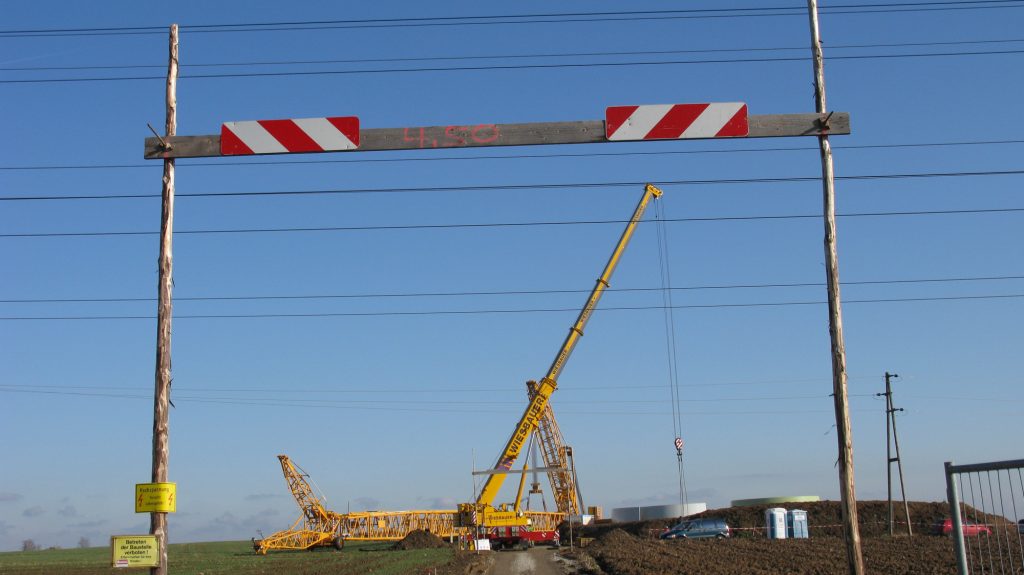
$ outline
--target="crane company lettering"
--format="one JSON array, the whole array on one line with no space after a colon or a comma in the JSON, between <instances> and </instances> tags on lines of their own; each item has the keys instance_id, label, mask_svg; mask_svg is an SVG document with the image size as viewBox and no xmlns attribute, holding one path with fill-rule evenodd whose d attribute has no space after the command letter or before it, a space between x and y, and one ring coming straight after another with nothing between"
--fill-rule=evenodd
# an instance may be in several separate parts
<instances>
[{"instance_id":1,"label":"crane company lettering","mask_svg":"<svg viewBox=\"0 0 1024 575\"><path fill-rule=\"evenodd\" d=\"M548 401L548 396L543 394L538 394L534 398L520 424L510 442L509 447L506 451L508 455L502 460L503 465L507 459L508 467L503 468L510 469L513 462L520 452L524 443L531 433L535 428Z\"/></svg>"}]
</instances>

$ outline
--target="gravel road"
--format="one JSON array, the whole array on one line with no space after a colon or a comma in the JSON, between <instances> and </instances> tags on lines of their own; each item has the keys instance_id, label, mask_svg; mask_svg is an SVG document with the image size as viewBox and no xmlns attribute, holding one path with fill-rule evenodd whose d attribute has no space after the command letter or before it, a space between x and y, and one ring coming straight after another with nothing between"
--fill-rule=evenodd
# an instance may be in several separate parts
<instances>
[{"instance_id":1,"label":"gravel road","mask_svg":"<svg viewBox=\"0 0 1024 575\"><path fill-rule=\"evenodd\" d=\"M524 551L505 551L495 552L495 563L486 575L562 575L563 571L555 561L553 550L545 547L539 547Z\"/></svg>"}]
</instances>

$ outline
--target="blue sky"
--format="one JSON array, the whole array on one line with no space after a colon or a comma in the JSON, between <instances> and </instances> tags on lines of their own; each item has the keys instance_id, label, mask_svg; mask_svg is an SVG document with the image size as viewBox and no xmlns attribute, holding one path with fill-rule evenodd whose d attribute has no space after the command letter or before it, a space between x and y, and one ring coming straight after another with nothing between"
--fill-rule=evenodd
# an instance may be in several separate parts
<instances>
[{"instance_id":1,"label":"blue sky","mask_svg":"<svg viewBox=\"0 0 1024 575\"><path fill-rule=\"evenodd\" d=\"M215 230L605 221L628 218L642 186L532 188L528 185L702 181L663 186L665 219L713 218L666 223L672 288L673 302L688 498L717 508L739 498L810 494L838 499L821 218L721 219L821 214L820 182L751 182L820 174L814 139L782 138L352 154L178 162L174 256L175 302L170 478L178 484L179 510L170 520L171 541L240 539L285 528L298 516L274 456L284 452L310 473L334 510L448 508L472 498L471 468L491 465L525 405L524 381L543 376L621 231L621 223L313 232L186 233ZM198 25L623 11L621 2L482 4L477 3L183 2L168 4L54 2L7 3L0 38L0 147L0 288L0 550L18 550L23 539L63 546L148 530L148 516L132 513L133 484L150 479L157 238L151 235L17 236L82 232L156 232L160 199L9 200L26 196L160 194L160 164L141 159L147 123L163 126L163 83L160 79L25 83L12 80L163 75L167 34L16 36L15 30L182 25L178 134L215 134L224 121L354 115L368 128L601 119L607 105L743 100L753 114L806 113L814 110L807 24L801 1L771 4L796 9L608 21L211 32ZM1018 458L1023 395L1018 366L1024 293L1020 184L1021 165L1021 2L835 9L822 15L829 108L852 114L853 135L834 138L837 175L979 174L838 181L839 220L839 240L858 498L885 498L884 372L899 373L894 387L908 496L916 501L944 499L942 465ZM574 449L586 505L670 504L678 498L665 318L660 306L659 291L610 291L561 377L553 403L561 429ZM656 227L644 223L623 258L612 288L661 288ZM187 194L507 185L526 189L187 198ZM189 74L369 70L373 72L269 77L187 78ZM200 64L359 60L355 63L204 67ZM518 66L514 69L384 72L396 68ZM765 8L758 3L697 3L686 9ZM675 8L650 1L628 7L638 12ZM366 297L258 299L253 296L354 296ZM560 63L596 65L529 68Z\"/></svg>"}]
</instances>

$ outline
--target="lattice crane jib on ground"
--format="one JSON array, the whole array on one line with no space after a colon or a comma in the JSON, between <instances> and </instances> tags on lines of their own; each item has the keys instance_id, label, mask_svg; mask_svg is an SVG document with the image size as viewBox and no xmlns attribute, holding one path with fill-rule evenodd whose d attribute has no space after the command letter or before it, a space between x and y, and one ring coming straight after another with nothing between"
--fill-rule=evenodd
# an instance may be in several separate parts
<instances>
[{"instance_id":1,"label":"lattice crane jib on ground","mask_svg":"<svg viewBox=\"0 0 1024 575\"><path fill-rule=\"evenodd\" d=\"M344 546L344 539L341 528L343 516L325 508L323 498L316 495L306 479L308 475L294 464L286 455L278 455L286 482L302 514L291 527L259 540L253 539L253 545L256 553L265 554L270 550L299 550L325 546L333 546L339 550Z\"/></svg>"},{"instance_id":2,"label":"lattice crane jib on ground","mask_svg":"<svg viewBox=\"0 0 1024 575\"><path fill-rule=\"evenodd\" d=\"M514 502L495 506L495 500L507 474L511 472L521 452L526 448L535 431L541 442L541 451L545 453L545 463L556 469L567 451L563 445L548 402L557 386L557 379L582 335L583 331L599 300L609 285L609 281L619 261L650 201L662 195L661 189L648 184L595 286L545 376L530 387L530 401L523 413L492 469L486 472L487 478L474 503L459 503L456 525L476 530L484 537L494 538L494 532L505 528L528 531L537 531L540 526L532 525L531 517L519 508L523 487L522 479ZM569 482L567 474L559 476L566 481L560 486L555 486L556 480L551 476L556 498L564 498L559 504L559 511L579 510L578 494L574 481Z\"/></svg>"},{"instance_id":3,"label":"lattice crane jib on ground","mask_svg":"<svg viewBox=\"0 0 1024 575\"><path fill-rule=\"evenodd\" d=\"M455 510L368 511L337 513L326 508L324 498L316 496L305 472L284 455L278 455L287 485L302 514L291 527L261 539L252 539L256 553L265 554L271 550L307 550L319 547L333 547L340 550L347 541L399 541L415 530L427 531L439 537L453 539L466 531L454 525Z\"/></svg>"}]
</instances>

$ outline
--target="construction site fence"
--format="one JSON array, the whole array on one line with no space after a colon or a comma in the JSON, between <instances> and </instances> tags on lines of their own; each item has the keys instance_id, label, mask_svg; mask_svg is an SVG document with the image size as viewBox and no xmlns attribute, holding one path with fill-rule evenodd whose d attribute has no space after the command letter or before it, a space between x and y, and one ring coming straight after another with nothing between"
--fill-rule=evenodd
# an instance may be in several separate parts
<instances>
[{"instance_id":1,"label":"construction site fence","mask_svg":"<svg viewBox=\"0 0 1024 575\"><path fill-rule=\"evenodd\" d=\"M963 465L955 465L951 462L945 462L945 477L958 574L965 575L972 573L1016 573L1024 571L1024 512L1024 459ZM1016 525L1010 522L1012 529L1006 527L1005 518L1010 514L1019 521Z\"/></svg>"}]
</instances>

